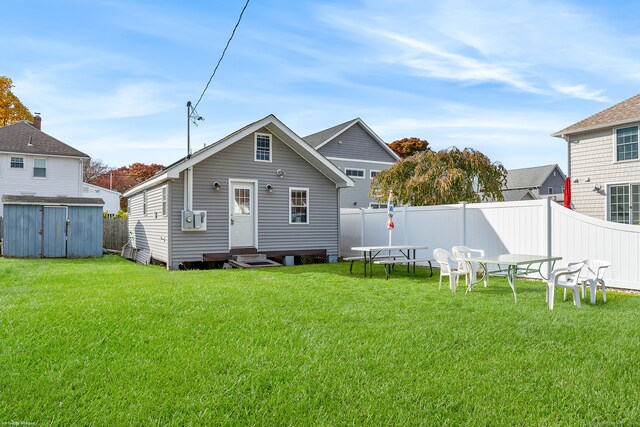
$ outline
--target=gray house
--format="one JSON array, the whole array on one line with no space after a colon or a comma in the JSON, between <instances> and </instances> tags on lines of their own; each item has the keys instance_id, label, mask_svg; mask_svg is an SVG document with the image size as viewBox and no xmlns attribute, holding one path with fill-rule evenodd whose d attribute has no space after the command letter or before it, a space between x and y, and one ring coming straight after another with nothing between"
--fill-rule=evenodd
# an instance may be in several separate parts
<instances>
[{"instance_id":1,"label":"gray house","mask_svg":"<svg viewBox=\"0 0 640 427\"><path fill-rule=\"evenodd\" d=\"M530 200L534 198L546 197L548 195L555 196L558 201L562 198L564 186L565 175L557 164L508 170L506 189L502 191L506 201L519 200Z\"/></svg>"},{"instance_id":2,"label":"gray house","mask_svg":"<svg viewBox=\"0 0 640 427\"><path fill-rule=\"evenodd\" d=\"M380 171L390 168L399 158L380 137L375 134L359 117L352 120L304 137L304 140L341 169L355 182L354 186L340 191L340 207L345 208L364 207L387 207L368 197L372 178Z\"/></svg>"},{"instance_id":3,"label":"gray house","mask_svg":"<svg viewBox=\"0 0 640 427\"><path fill-rule=\"evenodd\" d=\"M227 260L232 254L259 253L271 257L310 255L326 255L330 261L336 260L339 252L339 190L354 186L352 180L336 166L315 150L274 116L269 115L174 163L155 176L126 192L123 196L129 198L129 230L134 248L149 250L153 259L166 263L169 269L194 262Z\"/></svg>"}]
</instances>

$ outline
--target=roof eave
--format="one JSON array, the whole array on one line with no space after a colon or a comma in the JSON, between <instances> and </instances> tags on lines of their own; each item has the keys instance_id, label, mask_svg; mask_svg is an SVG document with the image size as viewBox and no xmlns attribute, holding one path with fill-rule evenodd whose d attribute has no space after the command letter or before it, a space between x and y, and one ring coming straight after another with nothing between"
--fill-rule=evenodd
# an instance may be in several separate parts
<instances>
[{"instance_id":1,"label":"roof eave","mask_svg":"<svg viewBox=\"0 0 640 427\"><path fill-rule=\"evenodd\" d=\"M566 129L551 134L551 136L556 137L563 138L566 136L589 131L608 128L631 123L640 122L640 117L635 117L622 120L615 121L609 123L583 127L567 131Z\"/></svg>"}]
</instances>

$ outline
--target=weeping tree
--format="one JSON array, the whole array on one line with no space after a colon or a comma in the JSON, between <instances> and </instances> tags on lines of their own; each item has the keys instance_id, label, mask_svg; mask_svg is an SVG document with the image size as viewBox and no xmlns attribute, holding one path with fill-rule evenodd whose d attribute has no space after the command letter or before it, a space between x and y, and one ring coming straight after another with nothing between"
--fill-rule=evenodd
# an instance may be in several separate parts
<instances>
[{"instance_id":1,"label":"weeping tree","mask_svg":"<svg viewBox=\"0 0 640 427\"><path fill-rule=\"evenodd\" d=\"M503 201L502 191L506 181L506 170L499 162L493 162L485 155L479 151L469 148L462 150L455 147L447 150L420 152L397 162L389 169L378 173L371 183L370 197L384 202L390 190L393 190L397 202L414 206L456 203L463 201L472 202L479 202L483 200Z\"/></svg>"}]
</instances>

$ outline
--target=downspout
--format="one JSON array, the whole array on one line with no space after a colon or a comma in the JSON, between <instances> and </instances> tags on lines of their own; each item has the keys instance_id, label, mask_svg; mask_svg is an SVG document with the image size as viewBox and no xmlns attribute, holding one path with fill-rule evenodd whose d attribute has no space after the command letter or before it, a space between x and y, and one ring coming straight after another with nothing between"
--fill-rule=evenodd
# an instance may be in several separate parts
<instances>
[{"instance_id":1,"label":"downspout","mask_svg":"<svg viewBox=\"0 0 640 427\"><path fill-rule=\"evenodd\" d=\"M562 137L567 143L567 161L568 163L567 168L567 172L566 176L571 177L571 145L569 136L562 135Z\"/></svg>"}]
</instances>

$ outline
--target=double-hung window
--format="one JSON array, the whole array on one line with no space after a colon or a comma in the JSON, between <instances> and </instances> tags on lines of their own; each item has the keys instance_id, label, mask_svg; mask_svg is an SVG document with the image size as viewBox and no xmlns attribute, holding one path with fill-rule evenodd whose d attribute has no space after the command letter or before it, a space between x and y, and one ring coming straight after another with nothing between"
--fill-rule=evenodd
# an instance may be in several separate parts
<instances>
[{"instance_id":1,"label":"double-hung window","mask_svg":"<svg viewBox=\"0 0 640 427\"><path fill-rule=\"evenodd\" d=\"M638 126L616 129L616 160L619 161L638 159Z\"/></svg>"},{"instance_id":2,"label":"double-hung window","mask_svg":"<svg viewBox=\"0 0 640 427\"><path fill-rule=\"evenodd\" d=\"M10 160L10 167L13 168L24 169L24 158L22 157L11 157Z\"/></svg>"},{"instance_id":3,"label":"double-hung window","mask_svg":"<svg viewBox=\"0 0 640 427\"><path fill-rule=\"evenodd\" d=\"M289 202L290 210L290 224L309 224L309 192L308 188L289 188L290 196L290 204Z\"/></svg>"},{"instance_id":4,"label":"double-hung window","mask_svg":"<svg viewBox=\"0 0 640 427\"><path fill-rule=\"evenodd\" d=\"M271 146L272 148L271 139L271 135L269 134L255 133L255 161L271 162L272 157L272 153Z\"/></svg>"},{"instance_id":5,"label":"double-hung window","mask_svg":"<svg viewBox=\"0 0 640 427\"><path fill-rule=\"evenodd\" d=\"M167 200L168 202L167 195L167 187L163 187L162 190L162 215L165 216L167 215Z\"/></svg>"},{"instance_id":6,"label":"double-hung window","mask_svg":"<svg viewBox=\"0 0 640 427\"><path fill-rule=\"evenodd\" d=\"M36 177L41 178L45 178L46 176L46 159L39 158L35 158L34 160L33 167L33 176Z\"/></svg>"}]
</instances>

